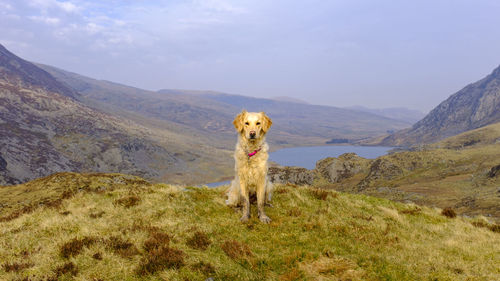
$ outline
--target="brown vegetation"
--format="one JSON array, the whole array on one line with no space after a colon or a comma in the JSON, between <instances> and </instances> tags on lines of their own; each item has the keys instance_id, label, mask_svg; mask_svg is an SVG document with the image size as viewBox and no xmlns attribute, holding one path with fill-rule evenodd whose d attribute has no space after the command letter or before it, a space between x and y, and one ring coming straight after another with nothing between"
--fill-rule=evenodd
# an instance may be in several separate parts
<instances>
[{"instance_id":1,"label":"brown vegetation","mask_svg":"<svg viewBox=\"0 0 500 281\"><path fill-rule=\"evenodd\" d=\"M96 239L92 237L85 237L81 239L79 239L75 238L70 241L63 244L60 248L60 254L62 257L67 258L78 255L84 247L88 247L96 242Z\"/></svg>"},{"instance_id":2,"label":"brown vegetation","mask_svg":"<svg viewBox=\"0 0 500 281\"><path fill-rule=\"evenodd\" d=\"M21 263L16 262L12 262L14 263L4 263L2 266L3 269L7 272L18 272L24 270L24 269L32 267L34 265L31 263L27 263L19 262Z\"/></svg>"},{"instance_id":3,"label":"brown vegetation","mask_svg":"<svg viewBox=\"0 0 500 281\"><path fill-rule=\"evenodd\" d=\"M138 205L140 201L140 197L139 197L135 195L131 195L133 196L127 196L116 200L113 202L117 205L120 205L126 208L130 208L130 207Z\"/></svg>"},{"instance_id":4,"label":"brown vegetation","mask_svg":"<svg viewBox=\"0 0 500 281\"><path fill-rule=\"evenodd\" d=\"M191 238L190 238L186 241L186 245L194 249L205 250L206 250L211 243L210 239L208 237L205 233L200 231L196 231Z\"/></svg>"},{"instance_id":5,"label":"brown vegetation","mask_svg":"<svg viewBox=\"0 0 500 281\"><path fill-rule=\"evenodd\" d=\"M222 250L231 258L234 259L240 259L253 256L253 254L248 245L242 242L239 242L235 240L226 240L221 246Z\"/></svg>"},{"instance_id":6,"label":"brown vegetation","mask_svg":"<svg viewBox=\"0 0 500 281\"><path fill-rule=\"evenodd\" d=\"M136 271L137 275L145 275L152 274L158 271L169 268L175 268L177 269L184 266L184 260L185 254L183 251L169 247L170 238L168 234L165 233L153 228L148 239L144 243L143 248L145 251L144 255Z\"/></svg>"},{"instance_id":7,"label":"brown vegetation","mask_svg":"<svg viewBox=\"0 0 500 281\"><path fill-rule=\"evenodd\" d=\"M456 212L452 209L448 207L446 208L444 208L441 213L444 217L445 216L449 218L455 218L456 216Z\"/></svg>"}]
</instances>

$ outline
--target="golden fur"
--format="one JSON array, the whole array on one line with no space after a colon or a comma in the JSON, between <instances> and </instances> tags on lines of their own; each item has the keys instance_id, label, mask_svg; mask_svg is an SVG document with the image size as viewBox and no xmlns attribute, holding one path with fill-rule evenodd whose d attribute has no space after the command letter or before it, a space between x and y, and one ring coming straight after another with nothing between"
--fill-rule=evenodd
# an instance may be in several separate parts
<instances>
[{"instance_id":1,"label":"golden fur","mask_svg":"<svg viewBox=\"0 0 500 281\"><path fill-rule=\"evenodd\" d=\"M272 190L272 185L267 178L268 163L267 165L269 147L265 141L266 134L272 123L271 119L263 112L248 112L244 110L237 115L233 123L235 128L238 133L238 140L234 154L235 162L235 177L227 193L228 197L226 204L232 206L243 205L243 214L240 220L245 223L250 217L250 194L256 193L257 201L258 215L260 220L265 223L269 223L272 220L264 213L264 205L270 201ZM257 151L252 157L248 154Z\"/></svg>"}]
</instances>

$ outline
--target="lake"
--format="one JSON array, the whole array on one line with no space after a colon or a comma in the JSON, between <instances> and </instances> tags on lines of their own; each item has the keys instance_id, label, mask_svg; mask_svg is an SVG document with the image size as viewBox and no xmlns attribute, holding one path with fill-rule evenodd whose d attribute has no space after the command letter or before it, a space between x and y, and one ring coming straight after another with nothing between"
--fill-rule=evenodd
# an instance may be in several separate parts
<instances>
[{"instance_id":1,"label":"lake","mask_svg":"<svg viewBox=\"0 0 500 281\"><path fill-rule=\"evenodd\" d=\"M392 147L359 146L358 146L315 146L311 147L300 147L286 148L270 153L269 160L277 163L283 166L297 166L309 169L314 169L317 161L329 157L337 157L345 153L353 152L362 157L372 159L386 154Z\"/></svg>"},{"instance_id":2,"label":"lake","mask_svg":"<svg viewBox=\"0 0 500 281\"><path fill-rule=\"evenodd\" d=\"M281 149L271 153L270 154L269 160L277 163L283 166L296 166L310 169L314 169L317 161L329 157L337 157L345 153L353 152L362 157L372 159L386 154L393 147L367 146L313 146L311 147L297 147ZM226 181L220 182L206 184L210 187L215 187L221 185L227 184L231 181Z\"/></svg>"}]
</instances>

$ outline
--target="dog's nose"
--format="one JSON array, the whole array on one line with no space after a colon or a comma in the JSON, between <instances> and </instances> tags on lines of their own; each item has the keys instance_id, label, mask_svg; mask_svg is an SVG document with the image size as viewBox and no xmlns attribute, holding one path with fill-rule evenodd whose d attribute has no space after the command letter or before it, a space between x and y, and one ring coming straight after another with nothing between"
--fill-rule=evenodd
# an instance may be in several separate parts
<instances>
[{"instance_id":1,"label":"dog's nose","mask_svg":"<svg viewBox=\"0 0 500 281\"><path fill-rule=\"evenodd\" d=\"M256 136L256 132L254 131L250 131L249 134L251 138L254 138Z\"/></svg>"}]
</instances>

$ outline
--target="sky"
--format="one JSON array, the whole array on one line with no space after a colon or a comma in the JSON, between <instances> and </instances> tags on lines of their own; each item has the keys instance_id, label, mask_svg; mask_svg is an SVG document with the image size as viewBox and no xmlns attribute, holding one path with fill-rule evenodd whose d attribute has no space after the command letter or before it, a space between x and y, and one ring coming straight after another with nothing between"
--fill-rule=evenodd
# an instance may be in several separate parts
<instances>
[{"instance_id":1,"label":"sky","mask_svg":"<svg viewBox=\"0 0 500 281\"><path fill-rule=\"evenodd\" d=\"M494 0L379 0L301 0L266 0L240 1L219 0L167 1L127 0L123 1L39 0L0 0L0 44L24 59L53 66L94 78L111 81L149 90L174 89L210 90L242 95L268 98L286 96L303 100L309 103L342 107L358 105L374 108L404 107L427 112L461 88L484 77L500 64L500 1Z\"/></svg>"}]
</instances>

